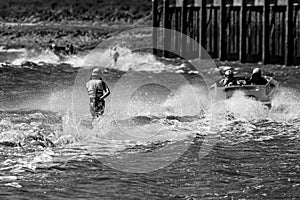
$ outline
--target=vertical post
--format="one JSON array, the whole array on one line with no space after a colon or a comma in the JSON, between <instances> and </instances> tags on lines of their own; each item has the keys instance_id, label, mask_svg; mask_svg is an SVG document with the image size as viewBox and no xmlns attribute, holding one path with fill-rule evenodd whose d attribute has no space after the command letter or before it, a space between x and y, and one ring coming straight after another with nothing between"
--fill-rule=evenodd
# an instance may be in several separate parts
<instances>
[{"instance_id":1,"label":"vertical post","mask_svg":"<svg viewBox=\"0 0 300 200\"><path fill-rule=\"evenodd\" d=\"M270 0L264 0L263 19L263 40L262 51L263 55L262 56L263 60L263 64L269 64L270 62L270 37L269 39L270 33Z\"/></svg>"},{"instance_id":2,"label":"vertical post","mask_svg":"<svg viewBox=\"0 0 300 200\"><path fill-rule=\"evenodd\" d=\"M241 0L241 4L240 19L240 46L239 51L240 62L243 63L246 61L246 39L247 21L247 15L246 0Z\"/></svg>"},{"instance_id":3,"label":"vertical post","mask_svg":"<svg viewBox=\"0 0 300 200\"><path fill-rule=\"evenodd\" d=\"M175 45L176 53L179 54L180 52L179 35L180 30L179 23L178 8L177 6L175 9L175 28L176 26L175 31L176 29L175 36Z\"/></svg>"},{"instance_id":4,"label":"vertical post","mask_svg":"<svg viewBox=\"0 0 300 200\"><path fill-rule=\"evenodd\" d=\"M189 26L188 24L189 30L188 34L189 36L189 45L188 52L189 58L194 58L193 52L194 54L193 47L193 43L190 39L190 38L194 39L194 35L195 31L194 22L193 18L194 10L191 6L189 9L188 16L188 20Z\"/></svg>"},{"instance_id":5,"label":"vertical post","mask_svg":"<svg viewBox=\"0 0 300 200\"><path fill-rule=\"evenodd\" d=\"M285 38L286 43L285 50L285 65L289 66L294 64L294 46L293 42L294 38L293 31L294 26L293 21L293 4L294 0L288 0L287 2L287 6L286 23L286 31L285 35L286 39Z\"/></svg>"},{"instance_id":6,"label":"vertical post","mask_svg":"<svg viewBox=\"0 0 300 200\"><path fill-rule=\"evenodd\" d=\"M158 55L157 51L158 39L158 10L157 11L158 7L158 0L152 0L152 37L153 49L153 53L156 57Z\"/></svg>"},{"instance_id":7,"label":"vertical post","mask_svg":"<svg viewBox=\"0 0 300 200\"><path fill-rule=\"evenodd\" d=\"M214 11L214 25L213 32L214 36L213 37L214 51L213 51L215 55L214 58L219 58L218 48L219 46L219 38L218 40L219 32L218 17L218 12L217 8L213 7Z\"/></svg>"},{"instance_id":8,"label":"vertical post","mask_svg":"<svg viewBox=\"0 0 300 200\"><path fill-rule=\"evenodd\" d=\"M186 53L187 39L187 35L186 37L187 33L187 0L181 0L183 1L182 4L182 10L181 27L181 31L182 35L181 33L182 38L181 43L182 41L181 46L181 55L182 57L186 57Z\"/></svg>"},{"instance_id":9,"label":"vertical post","mask_svg":"<svg viewBox=\"0 0 300 200\"><path fill-rule=\"evenodd\" d=\"M201 38L200 39L201 35L200 33L201 31L201 16L200 11L201 13L200 9L202 8L198 7L196 9L196 33L195 35L197 43L197 49L198 53L199 53L200 42Z\"/></svg>"},{"instance_id":10,"label":"vertical post","mask_svg":"<svg viewBox=\"0 0 300 200\"><path fill-rule=\"evenodd\" d=\"M201 25L200 32L201 42L201 46L202 48L200 50L200 58L202 58L204 57L204 53L201 51L207 48L207 24L206 26L207 22L207 5L206 0L202 0L201 5Z\"/></svg>"},{"instance_id":11,"label":"vertical post","mask_svg":"<svg viewBox=\"0 0 300 200\"><path fill-rule=\"evenodd\" d=\"M169 4L169 0L164 0L164 41L164 57L167 58L169 57L169 55L168 51L170 51L171 39L171 33L169 29L171 28L170 25L170 21Z\"/></svg>"},{"instance_id":12,"label":"vertical post","mask_svg":"<svg viewBox=\"0 0 300 200\"><path fill-rule=\"evenodd\" d=\"M226 16L227 18L226 5L226 1L224 0L221 1L220 14L220 43L219 56L221 61L227 60L226 59L226 35L227 21Z\"/></svg>"}]
</instances>

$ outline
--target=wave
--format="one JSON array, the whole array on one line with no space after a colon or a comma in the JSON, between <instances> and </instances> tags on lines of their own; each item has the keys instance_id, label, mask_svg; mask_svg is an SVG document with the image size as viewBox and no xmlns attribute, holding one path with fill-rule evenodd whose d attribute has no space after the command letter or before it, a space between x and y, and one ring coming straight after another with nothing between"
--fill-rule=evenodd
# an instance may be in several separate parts
<instances>
[{"instance_id":1,"label":"wave","mask_svg":"<svg viewBox=\"0 0 300 200\"><path fill-rule=\"evenodd\" d=\"M183 146L195 145L198 141L212 134L217 135L215 141L228 144L233 144L257 141L263 142L281 137L296 139L300 137L298 132L300 125L298 106L297 100L299 96L296 92L282 88L281 92L275 97L273 109L269 110L265 109L261 103L245 97L238 93L232 98L216 104L211 103L201 88L189 89L184 87L177 91L177 99L173 96L169 96L161 106L166 109L154 113L138 112L126 119L118 118L118 113L107 113L97 120L92 121L88 113L82 114L75 113L66 106L62 109L57 106L65 101L58 98L62 93L56 91L48 101L53 103L52 111L35 110L0 111L0 149L4 149L9 158L1 162L0 172L10 172L14 174L44 168L51 168L60 169L57 163L63 163L67 160L76 160L94 157L108 161L116 160L123 161L130 159L137 161L135 155L143 156L161 151L167 148L171 149L181 147L180 152L185 150ZM176 109L180 104L185 105L193 105L194 111L180 112ZM199 99L188 96L187 92L198 91ZM120 163L112 163L112 167L119 167ZM10 151L8 149L18 149Z\"/></svg>"},{"instance_id":2,"label":"wave","mask_svg":"<svg viewBox=\"0 0 300 200\"><path fill-rule=\"evenodd\" d=\"M7 49L3 46L0 46L0 52L9 53L25 53L27 50L23 48L17 49Z\"/></svg>"},{"instance_id":3,"label":"wave","mask_svg":"<svg viewBox=\"0 0 300 200\"><path fill-rule=\"evenodd\" d=\"M53 53L54 52L46 51L39 52L37 51L31 51L27 50L25 54L21 57L16 59L13 61L12 62L13 65L21 65L26 62L31 62L37 64L42 63L55 64L59 64L61 63L60 58Z\"/></svg>"},{"instance_id":4,"label":"wave","mask_svg":"<svg viewBox=\"0 0 300 200\"><path fill-rule=\"evenodd\" d=\"M146 71L157 72L157 73L165 71L170 72L175 72L174 65L169 64L165 64L157 60L152 54L146 53L137 52L133 52L128 48L120 46L116 46L120 55L120 57L115 65L111 56L111 49L102 50L104 49L96 49L87 54L88 55L68 59L64 62L71 64L75 67L95 67L95 66L103 68L116 69L122 71Z\"/></svg>"},{"instance_id":5,"label":"wave","mask_svg":"<svg viewBox=\"0 0 300 200\"><path fill-rule=\"evenodd\" d=\"M38 146L42 146L61 145L79 142L89 142L102 139L117 140L132 140L147 142L153 142L161 139L170 140L177 138L186 138L189 134L193 135L201 130L215 125L219 126L220 130L233 122L242 122L253 123L266 120L285 123L293 123L297 126L297 121L300 117L299 109L300 105L298 101L299 93L286 88L282 88L275 98L273 103L273 107L269 110L264 107L260 102L245 97L241 93L237 93L231 98L217 104L212 104L204 90L200 88L182 87L175 96L169 96L161 105L151 105L142 98L138 98L139 104L137 101L133 102L136 109L124 118L120 117L119 113L112 113L108 110L106 114L101 118L93 122L90 118L87 110L85 114L74 113L71 108L66 102L70 101L70 96L64 91L53 92L47 99L44 99L45 104L38 106L37 102L32 102L32 105L27 105L27 110L13 111L3 111L0 113L2 117L0 122L1 134L0 144L8 146L20 146L20 143L35 141ZM218 123L210 124L211 119ZM197 94L196 99L193 95ZM50 111L41 111L46 109Z\"/></svg>"},{"instance_id":6,"label":"wave","mask_svg":"<svg viewBox=\"0 0 300 200\"><path fill-rule=\"evenodd\" d=\"M271 111L271 115L273 116L274 120L296 120L300 118L300 104L299 100L300 96L299 92L295 90L290 88L282 87L281 89L275 97L273 101L273 107Z\"/></svg>"},{"instance_id":7,"label":"wave","mask_svg":"<svg viewBox=\"0 0 300 200\"><path fill-rule=\"evenodd\" d=\"M299 104L299 93L287 88L281 88L280 92L275 96L271 110L266 109L260 102L247 98L241 93L237 92L232 98L213 104L209 98L207 88L195 86L183 86L172 93L167 93L159 97L154 94L148 98L143 95L138 95L130 101L128 107L130 112L123 117L124 113L112 113L112 109L107 106L106 115L92 123L89 119L88 102L84 102L86 106L82 107L83 113L76 113L72 107L72 96L70 88L53 92L47 97L42 96L22 104L18 108L49 110L62 118L53 125L45 124L38 126L28 123L23 124L13 123L9 118L1 122L5 130L0 144L13 147L24 146L24 142L35 144L42 147L73 145L79 143L89 145L94 142L113 141L130 141L134 144L150 144L157 141L183 140L198 133L206 135L211 127L217 126L220 132L235 124L244 124L244 130L252 131L252 123L265 120L280 122L288 122L300 119ZM146 53L133 52L126 47L118 46L121 55L116 65L111 64L110 50L96 50L84 56L69 58L64 62L76 67L100 66L104 68L115 69L122 71L149 71L160 72L164 71L175 72L182 69L171 64L165 64L156 60L154 56ZM15 60L15 64L19 64L25 61L58 63L62 62L54 54L45 52L37 56L30 56ZM20 119L25 118L29 121L37 119L28 117L26 113L18 115ZM40 131L44 137L35 135ZM33 134L31 136L32 130L39 130ZM122 145L117 145L119 151ZM126 148L127 143L122 147Z\"/></svg>"},{"instance_id":8,"label":"wave","mask_svg":"<svg viewBox=\"0 0 300 200\"><path fill-rule=\"evenodd\" d=\"M84 67L95 67L103 68L114 69L122 71L146 71L157 72L157 73L165 71L170 72L183 72L180 67L176 68L175 69L173 64L165 64L159 61L151 54L147 53L133 52L129 49L125 47L118 46L118 51L120 55L118 61L115 65L111 56L111 49L96 49L84 55L67 56L62 59L49 50L43 51L26 50L22 56L12 61L12 65L16 65L19 66L26 62L30 62L34 63L38 65L41 63L52 64L58 65L64 63L69 64L75 68Z\"/></svg>"}]
</instances>

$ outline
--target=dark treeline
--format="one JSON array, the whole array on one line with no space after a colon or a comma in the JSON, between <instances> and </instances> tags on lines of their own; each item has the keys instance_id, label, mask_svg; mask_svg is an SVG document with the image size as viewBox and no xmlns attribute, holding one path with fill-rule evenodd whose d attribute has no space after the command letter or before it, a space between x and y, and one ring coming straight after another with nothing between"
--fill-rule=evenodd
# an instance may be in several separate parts
<instances>
[{"instance_id":1,"label":"dark treeline","mask_svg":"<svg viewBox=\"0 0 300 200\"><path fill-rule=\"evenodd\" d=\"M59 22L69 20L105 21L108 22L133 22L137 20L145 18L151 14L151 1L147 0L132 0L128 1L120 0L63 0L65 1L57 0L51 0L47 1L41 0L8 0L0 2L0 18L2 21L17 22L31 22L48 21Z\"/></svg>"}]
</instances>

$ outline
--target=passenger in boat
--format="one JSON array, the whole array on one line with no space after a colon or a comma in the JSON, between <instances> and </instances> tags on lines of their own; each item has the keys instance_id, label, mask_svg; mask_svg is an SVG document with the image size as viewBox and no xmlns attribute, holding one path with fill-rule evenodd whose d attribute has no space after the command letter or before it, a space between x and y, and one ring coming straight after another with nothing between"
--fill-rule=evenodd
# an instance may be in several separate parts
<instances>
[{"instance_id":1,"label":"passenger in boat","mask_svg":"<svg viewBox=\"0 0 300 200\"><path fill-rule=\"evenodd\" d=\"M221 84L226 87L229 86L237 85L237 81L235 80L234 75L232 70L227 70L224 75L224 77L221 81Z\"/></svg>"},{"instance_id":2,"label":"passenger in boat","mask_svg":"<svg viewBox=\"0 0 300 200\"><path fill-rule=\"evenodd\" d=\"M53 53L59 57L64 56L72 55L75 54L74 46L72 44L68 44L65 46L58 46L57 44L53 43L51 43L49 47L49 50L53 52Z\"/></svg>"},{"instance_id":3,"label":"passenger in boat","mask_svg":"<svg viewBox=\"0 0 300 200\"><path fill-rule=\"evenodd\" d=\"M92 71L92 72L90 80L86 83L86 86L90 100L90 112L93 118L97 118L104 114L105 106L105 98L109 96L110 94L110 90L106 83L102 80L101 74L101 70L97 68Z\"/></svg>"},{"instance_id":4,"label":"passenger in boat","mask_svg":"<svg viewBox=\"0 0 300 200\"><path fill-rule=\"evenodd\" d=\"M74 55L75 53L74 46L71 44L67 44L66 47L66 54L69 55Z\"/></svg>"},{"instance_id":5,"label":"passenger in boat","mask_svg":"<svg viewBox=\"0 0 300 200\"><path fill-rule=\"evenodd\" d=\"M262 77L262 73L260 68L255 68L252 73L252 75L249 81L250 84L255 85L265 85L269 82L264 78Z\"/></svg>"}]
</instances>

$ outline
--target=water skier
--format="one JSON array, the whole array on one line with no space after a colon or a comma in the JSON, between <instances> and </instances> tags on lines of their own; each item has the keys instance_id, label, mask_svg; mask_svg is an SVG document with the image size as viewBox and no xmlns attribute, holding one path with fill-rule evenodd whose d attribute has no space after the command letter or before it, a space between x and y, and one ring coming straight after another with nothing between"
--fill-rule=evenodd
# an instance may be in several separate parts
<instances>
[{"instance_id":1,"label":"water skier","mask_svg":"<svg viewBox=\"0 0 300 200\"><path fill-rule=\"evenodd\" d=\"M111 50L110 55L111 56L113 60L114 66L116 66L118 59L120 55L118 51L117 52L117 47L113 47Z\"/></svg>"},{"instance_id":2,"label":"water skier","mask_svg":"<svg viewBox=\"0 0 300 200\"><path fill-rule=\"evenodd\" d=\"M105 106L105 98L109 96L110 94L110 90L106 83L102 80L101 74L101 70L97 68L92 71L92 72L90 80L86 83L86 86L90 100L90 105L89 103L90 108L90 112L93 118L97 118L104 114Z\"/></svg>"}]
</instances>

